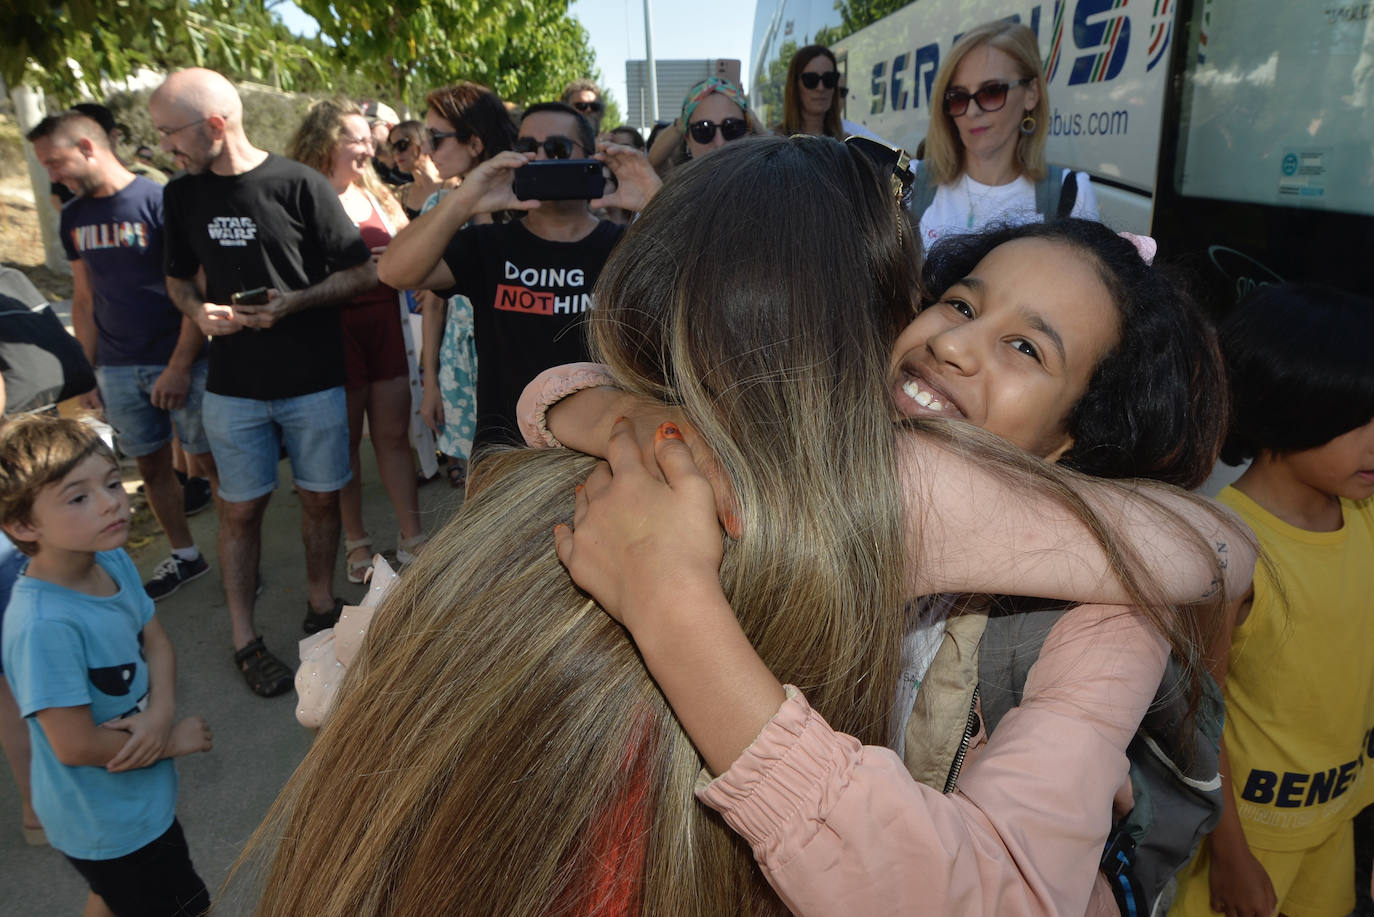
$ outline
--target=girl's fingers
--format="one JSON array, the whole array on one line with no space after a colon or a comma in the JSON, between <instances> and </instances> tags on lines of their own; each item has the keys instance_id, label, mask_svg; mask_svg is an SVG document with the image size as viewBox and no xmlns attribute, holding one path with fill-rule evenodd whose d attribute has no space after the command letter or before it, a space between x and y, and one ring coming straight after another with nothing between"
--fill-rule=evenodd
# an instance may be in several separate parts
<instances>
[{"instance_id":1,"label":"girl's fingers","mask_svg":"<svg viewBox=\"0 0 1374 917\"><path fill-rule=\"evenodd\" d=\"M556 555L562 564L566 567L571 566L573 551L573 531L567 524L557 524L554 528L554 538Z\"/></svg>"},{"instance_id":2,"label":"girl's fingers","mask_svg":"<svg viewBox=\"0 0 1374 917\"><path fill-rule=\"evenodd\" d=\"M631 475L637 472L642 473L646 471L645 458L636 439L633 423L627 418L621 416L613 426L608 440L606 459L613 475Z\"/></svg>"},{"instance_id":3,"label":"girl's fingers","mask_svg":"<svg viewBox=\"0 0 1374 917\"><path fill-rule=\"evenodd\" d=\"M655 434L654 455L668 485L676 490L695 479L705 482L705 478L696 464L691 450L677 425L670 422L660 425Z\"/></svg>"}]
</instances>

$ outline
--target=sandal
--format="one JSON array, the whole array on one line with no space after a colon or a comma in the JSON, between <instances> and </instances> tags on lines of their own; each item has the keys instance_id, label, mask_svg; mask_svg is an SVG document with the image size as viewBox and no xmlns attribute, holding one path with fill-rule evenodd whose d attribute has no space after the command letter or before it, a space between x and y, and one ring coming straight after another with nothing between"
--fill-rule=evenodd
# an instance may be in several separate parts
<instances>
[{"instance_id":1,"label":"sandal","mask_svg":"<svg viewBox=\"0 0 1374 917\"><path fill-rule=\"evenodd\" d=\"M336 597L334 601L334 607L332 611L318 614L307 602L307 612L301 628L305 634L311 635L323 630L334 627L337 623L344 605L344 601Z\"/></svg>"},{"instance_id":2,"label":"sandal","mask_svg":"<svg viewBox=\"0 0 1374 917\"><path fill-rule=\"evenodd\" d=\"M447 467L447 476L450 486L456 489L465 489L467 480L467 471L466 462L454 459L450 461Z\"/></svg>"},{"instance_id":3,"label":"sandal","mask_svg":"<svg viewBox=\"0 0 1374 917\"><path fill-rule=\"evenodd\" d=\"M428 541L429 536L422 532L409 538L403 538L399 540L395 554L398 564L411 564L417 559L418 555Z\"/></svg>"},{"instance_id":4,"label":"sandal","mask_svg":"<svg viewBox=\"0 0 1374 917\"><path fill-rule=\"evenodd\" d=\"M240 669L249 688L256 694L263 697L273 697L290 691L293 687L294 677L292 671L278 658L266 649L262 637L258 636L243 648L234 653L234 664Z\"/></svg>"},{"instance_id":5,"label":"sandal","mask_svg":"<svg viewBox=\"0 0 1374 917\"><path fill-rule=\"evenodd\" d=\"M345 544L347 567L347 579L349 583L360 584L366 582L367 576L372 566L372 543L368 535L358 539L346 539ZM369 549L363 561L350 559L353 552L363 548Z\"/></svg>"}]
</instances>

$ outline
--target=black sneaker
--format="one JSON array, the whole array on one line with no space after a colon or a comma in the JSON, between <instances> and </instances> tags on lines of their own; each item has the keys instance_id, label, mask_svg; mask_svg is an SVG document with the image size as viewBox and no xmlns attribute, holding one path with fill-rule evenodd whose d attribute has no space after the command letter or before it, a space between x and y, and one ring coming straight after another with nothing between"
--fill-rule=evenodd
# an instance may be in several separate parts
<instances>
[{"instance_id":1,"label":"black sneaker","mask_svg":"<svg viewBox=\"0 0 1374 917\"><path fill-rule=\"evenodd\" d=\"M162 562L154 571L152 576L144 585L147 595L155 601L159 601L173 594L184 584L205 575L209 570L209 565L203 554L192 561L182 560L173 555Z\"/></svg>"},{"instance_id":2,"label":"black sneaker","mask_svg":"<svg viewBox=\"0 0 1374 917\"><path fill-rule=\"evenodd\" d=\"M188 479L184 486L184 516L190 517L209 507L213 502L212 488L208 479L195 477Z\"/></svg>"}]
</instances>

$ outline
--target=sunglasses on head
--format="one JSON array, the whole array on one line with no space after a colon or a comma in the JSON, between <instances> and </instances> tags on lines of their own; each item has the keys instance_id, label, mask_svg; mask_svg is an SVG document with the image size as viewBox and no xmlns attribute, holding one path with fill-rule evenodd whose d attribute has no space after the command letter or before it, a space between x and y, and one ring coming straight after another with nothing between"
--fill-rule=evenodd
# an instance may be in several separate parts
<instances>
[{"instance_id":1,"label":"sunglasses on head","mask_svg":"<svg viewBox=\"0 0 1374 917\"><path fill-rule=\"evenodd\" d=\"M593 113L601 113L604 109L604 104L600 101L579 101L572 103L573 107L578 111L584 114Z\"/></svg>"},{"instance_id":2,"label":"sunglasses on head","mask_svg":"<svg viewBox=\"0 0 1374 917\"><path fill-rule=\"evenodd\" d=\"M828 71L823 73L807 72L800 74L800 80L805 88L813 90L822 84L828 90L837 88L839 80L839 75L837 71Z\"/></svg>"},{"instance_id":3,"label":"sunglasses on head","mask_svg":"<svg viewBox=\"0 0 1374 917\"><path fill-rule=\"evenodd\" d=\"M547 158L557 160L570 159L574 145L580 148L578 143L567 137L555 135L540 141L530 137L520 137L516 140L513 148L516 152L523 153L537 152L541 146Z\"/></svg>"},{"instance_id":4,"label":"sunglasses on head","mask_svg":"<svg viewBox=\"0 0 1374 917\"><path fill-rule=\"evenodd\" d=\"M390 143L390 147L394 152L403 153L410 149L415 143L409 138L404 137Z\"/></svg>"},{"instance_id":5,"label":"sunglasses on head","mask_svg":"<svg viewBox=\"0 0 1374 917\"><path fill-rule=\"evenodd\" d=\"M1000 110L1005 106L1010 88L1032 83L1034 79L1026 78L1008 82L994 82L985 84L972 93L960 89L950 90L943 94L943 111L954 118L967 113L970 100L975 101L982 112L988 113Z\"/></svg>"},{"instance_id":6,"label":"sunglasses on head","mask_svg":"<svg viewBox=\"0 0 1374 917\"><path fill-rule=\"evenodd\" d=\"M745 118L725 118L719 124L709 120L702 120L694 122L689 125L689 131L693 140L702 145L711 143L718 129L726 142L734 141L742 137L748 132L749 126Z\"/></svg>"}]
</instances>

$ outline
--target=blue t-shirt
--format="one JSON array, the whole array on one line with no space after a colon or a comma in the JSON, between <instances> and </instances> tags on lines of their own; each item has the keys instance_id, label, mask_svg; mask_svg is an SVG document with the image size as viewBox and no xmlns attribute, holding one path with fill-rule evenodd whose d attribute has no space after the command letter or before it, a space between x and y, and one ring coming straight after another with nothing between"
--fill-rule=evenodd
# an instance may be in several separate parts
<instances>
[{"instance_id":1,"label":"blue t-shirt","mask_svg":"<svg viewBox=\"0 0 1374 917\"><path fill-rule=\"evenodd\" d=\"M171 759L163 759L148 767L114 774L95 766L67 766L59 762L34 714L48 708L89 705L96 725L125 716L146 707L149 678L141 647L142 630L155 611L125 550L98 552L96 558L120 589L111 597L95 597L27 576L17 578L4 619L2 641L5 674L22 715L27 719L32 745L31 777L33 805L54 848L77 859L104 860L128 855L156 839L170 827L175 814L177 775Z\"/></svg>"},{"instance_id":2,"label":"blue t-shirt","mask_svg":"<svg viewBox=\"0 0 1374 917\"><path fill-rule=\"evenodd\" d=\"M109 197L77 197L64 206L61 213L60 235L68 260L83 260L93 293L95 322L97 329L97 363L104 365L166 365L173 352L182 326L182 314L167 296L163 271L163 187L145 178L137 177L125 187Z\"/></svg>"}]
</instances>

